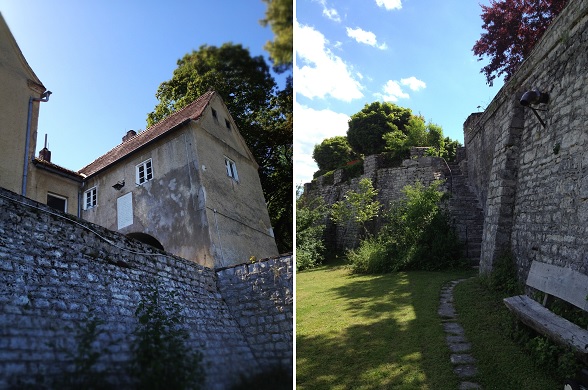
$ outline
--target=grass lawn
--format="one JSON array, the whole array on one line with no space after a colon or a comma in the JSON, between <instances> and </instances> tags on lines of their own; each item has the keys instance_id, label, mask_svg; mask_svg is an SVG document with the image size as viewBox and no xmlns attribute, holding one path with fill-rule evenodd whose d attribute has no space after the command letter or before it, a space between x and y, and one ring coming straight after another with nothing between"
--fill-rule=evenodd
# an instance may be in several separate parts
<instances>
[{"instance_id":1,"label":"grass lawn","mask_svg":"<svg viewBox=\"0 0 588 390\"><path fill-rule=\"evenodd\" d=\"M484 389L540 390L563 389L563 383L556 381L554 377L535 365L530 355L507 335L512 332L512 318L502 301L503 295L488 290L481 285L477 277L458 284L454 290L454 304L459 315L459 320L464 328L467 338L472 344L472 353L477 360L478 376L477 380Z\"/></svg>"},{"instance_id":2,"label":"grass lawn","mask_svg":"<svg viewBox=\"0 0 588 390\"><path fill-rule=\"evenodd\" d=\"M350 275L345 267L327 266L311 271L297 273L296 312L296 380L298 389L377 389L386 388L409 389L456 389L459 382L452 370L449 358L450 354L437 312L441 287L445 282L474 274L462 271L442 272L407 272L375 276Z\"/></svg>"},{"instance_id":3,"label":"grass lawn","mask_svg":"<svg viewBox=\"0 0 588 390\"><path fill-rule=\"evenodd\" d=\"M315 270L298 273L296 285L296 377L297 389L458 389L459 381L450 364L450 354L437 312L441 287L448 281L476 275L472 271L420 272L407 272L375 276L352 275L343 266L326 266ZM530 356L507 336L511 320L499 295L483 288L476 277L458 284L454 291L455 305L467 338L473 344L472 353L477 360L478 376L472 380L481 384L484 389L517 390L522 389L546 390L563 388L563 384L556 381L543 370L535 366Z\"/></svg>"}]
</instances>

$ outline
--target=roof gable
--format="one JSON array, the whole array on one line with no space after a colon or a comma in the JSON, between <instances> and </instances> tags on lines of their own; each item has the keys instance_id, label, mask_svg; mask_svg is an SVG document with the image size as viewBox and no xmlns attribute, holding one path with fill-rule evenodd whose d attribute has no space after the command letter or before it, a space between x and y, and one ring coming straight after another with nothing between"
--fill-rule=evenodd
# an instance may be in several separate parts
<instances>
[{"instance_id":1,"label":"roof gable","mask_svg":"<svg viewBox=\"0 0 588 390\"><path fill-rule=\"evenodd\" d=\"M137 134L126 141L118 145L105 154L101 156L91 163L78 171L81 175L91 176L147 145L181 125L190 121L199 119L215 94L217 93L213 91L209 91L188 105L162 120L151 127Z\"/></svg>"}]
</instances>

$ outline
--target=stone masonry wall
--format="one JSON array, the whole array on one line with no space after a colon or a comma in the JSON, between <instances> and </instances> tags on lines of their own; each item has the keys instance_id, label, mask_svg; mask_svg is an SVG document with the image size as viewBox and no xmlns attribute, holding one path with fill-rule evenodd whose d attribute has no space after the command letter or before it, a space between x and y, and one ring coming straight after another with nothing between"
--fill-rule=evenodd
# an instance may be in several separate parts
<instances>
[{"instance_id":1,"label":"stone masonry wall","mask_svg":"<svg viewBox=\"0 0 588 390\"><path fill-rule=\"evenodd\" d=\"M326 183L325 176L321 176L311 183L305 184L304 192L311 198L319 197L323 198L326 204L330 205L342 199L348 191L356 191L360 180L364 178L370 178L374 187L378 190L377 200L384 205L388 205L392 202L402 199L403 195L402 189L407 185L413 185L419 181L426 186L430 185L433 181L446 179L447 172L445 163L441 158L433 157L425 157L403 160L401 167L383 168L380 154L366 157L364 164L364 174L359 177L346 181L341 169L335 171L333 184ZM328 248L339 250L356 247L359 243L360 233L355 225L344 227L337 227L328 219L326 230L326 238L336 237L335 241L326 241ZM376 221L375 226L380 222Z\"/></svg>"},{"instance_id":2,"label":"stone masonry wall","mask_svg":"<svg viewBox=\"0 0 588 390\"><path fill-rule=\"evenodd\" d=\"M497 256L509 250L517 261L521 278L524 278L533 260L566 267L588 274L588 158L588 0L571 1L549 28L517 72L503 87L483 114L473 114L464 125L464 130L470 180L484 206L485 218L480 272L490 271ZM544 128L531 110L519 104L523 92L537 88L551 97L548 103L537 108L546 110L537 112L546 124Z\"/></svg>"},{"instance_id":3,"label":"stone masonry wall","mask_svg":"<svg viewBox=\"0 0 588 390\"><path fill-rule=\"evenodd\" d=\"M291 365L292 325L291 276L292 258L273 259L250 266L246 278L228 279L228 269L217 274L213 270L157 250L113 232L54 210L0 188L0 388L20 388L25 385L46 383L71 368L71 360L62 349L74 349L72 330L84 325L90 313L103 322L100 328L103 332L97 342L102 348L109 347L100 357L99 366L112 384L119 388L133 388L133 383L128 374L133 338L132 332L138 322L134 313L141 298L156 280L165 291L175 291L182 307L192 347L202 352L207 389L226 389L245 378L272 368L274 364ZM237 297L239 289L246 291L249 304L259 308L248 313L241 307L229 306ZM243 328L261 317L270 327ZM281 275L272 281L270 294L268 277L274 270ZM289 342L290 356L286 350Z\"/></svg>"},{"instance_id":4,"label":"stone masonry wall","mask_svg":"<svg viewBox=\"0 0 588 390\"><path fill-rule=\"evenodd\" d=\"M293 267L292 255L283 257L270 259L260 262L240 265L217 271L219 289L229 307L230 312L237 321L257 360L262 367L278 367L290 372L293 365Z\"/></svg>"}]
</instances>

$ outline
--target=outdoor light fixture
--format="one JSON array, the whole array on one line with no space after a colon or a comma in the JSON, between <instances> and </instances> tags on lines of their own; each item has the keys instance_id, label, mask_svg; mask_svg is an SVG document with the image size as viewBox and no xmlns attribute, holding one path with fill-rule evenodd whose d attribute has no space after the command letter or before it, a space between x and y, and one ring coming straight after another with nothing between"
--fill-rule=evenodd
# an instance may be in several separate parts
<instances>
[{"instance_id":1,"label":"outdoor light fixture","mask_svg":"<svg viewBox=\"0 0 588 390\"><path fill-rule=\"evenodd\" d=\"M117 182L115 185L111 186L118 191L123 187L124 187L125 183L124 179L121 183L121 181Z\"/></svg>"},{"instance_id":2,"label":"outdoor light fixture","mask_svg":"<svg viewBox=\"0 0 588 390\"><path fill-rule=\"evenodd\" d=\"M549 102L549 96L547 93L543 93L536 89L530 91L526 91L522 96L520 100L520 104L531 109L542 125L546 128L546 125L539 115L537 111L547 111L543 110L537 109L532 106L540 104L545 104Z\"/></svg>"}]
</instances>

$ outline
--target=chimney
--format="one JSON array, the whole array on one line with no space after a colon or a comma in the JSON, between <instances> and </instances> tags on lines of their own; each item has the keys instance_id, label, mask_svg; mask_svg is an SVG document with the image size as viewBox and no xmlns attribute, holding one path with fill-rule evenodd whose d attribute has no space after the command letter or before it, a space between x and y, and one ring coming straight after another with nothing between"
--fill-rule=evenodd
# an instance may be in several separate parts
<instances>
[{"instance_id":1,"label":"chimney","mask_svg":"<svg viewBox=\"0 0 588 390\"><path fill-rule=\"evenodd\" d=\"M45 143L44 147L39 153L39 159L49 162L51 162L51 153L47 147L47 134L45 134Z\"/></svg>"},{"instance_id":2,"label":"chimney","mask_svg":"<svg viewBox=\"0 0 588 390\"><path fill-rule=\"evenodd\" d=\"M136 131L132 130L128 130L130 131L127 131L126 135L122 137L122 142L125 142L133 137L137 134Z\"/></svg>"}]
</instances>

